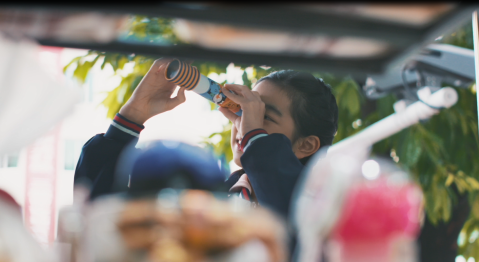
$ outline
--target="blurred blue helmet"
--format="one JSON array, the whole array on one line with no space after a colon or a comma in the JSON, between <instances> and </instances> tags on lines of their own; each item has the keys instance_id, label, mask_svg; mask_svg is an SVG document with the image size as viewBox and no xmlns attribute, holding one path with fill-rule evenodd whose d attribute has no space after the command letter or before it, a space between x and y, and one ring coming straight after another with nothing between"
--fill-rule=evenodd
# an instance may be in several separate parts
<instances>
[{"instance_id":1,"label":"blurred blue helmet","mask_svg":"<svg viewBox=\"0 0 479 262\"><path fill-rule=\"evenodd\" d=\"M117 175L118 181L123 185L127 183L125 178L129 177L128 193L156 192L164 188L185 189L196 189L214 191L225 191L224 184L226 176L225 172L220 168L218 159L210 152L199 147L176 141L161 140L150 143L146 148L141 150L130 147L126 148L120 159L117 169Z\"/></svg>"}]
</instances>

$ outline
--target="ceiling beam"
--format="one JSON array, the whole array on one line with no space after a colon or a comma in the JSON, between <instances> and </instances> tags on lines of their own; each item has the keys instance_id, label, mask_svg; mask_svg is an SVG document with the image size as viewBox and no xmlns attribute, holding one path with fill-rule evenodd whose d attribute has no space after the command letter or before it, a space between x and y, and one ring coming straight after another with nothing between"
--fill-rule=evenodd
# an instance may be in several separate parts
<instances>
[{"instance_id":1,"label":"ceiling beam","mask_svg":"<svg viewBox=\"0 0 479 262\"><path fill-rule=\"evenodd\" d=\"M398 47L406 47L419 41L424 33L422 29L415 26L357 16L347 16L343 14L329 13L308 12L282 6L262 5L258 4L254 6L238 5L218 5L207 6L196 4L181 4L164 2L156 5L123 5L119 4L111 5L57 5L37 4L11 5L0 4L0 8L11 8L29 10L84 12L94 11L103 13L130 14L178 18L236 26L257 29L262 29L294 33L321 34L336 37L346 36L363 37L387 42Z\"/></svg>"},{"instance_id":2,"label":"ceiling beam","mask_svg":"<svg viewBox=\"0 0 479 262\"><path fill-rule=\"evenodd\" d=\"M166 57L175 57L181 59L189 59L205 61L231 62L243 64L267 65L286 69L309 70L319 72L327 72L345 76L349 75L359 80L365 79L366 75L370 73L380 74L384 65L388 60L388 57L372 59L341 59L333 57L317 57L295 56L283 54L251 53L230 51L226 50L214 50L193 46L180 45L174 46L163 46L140 44L134 44L118 42L105 44L77 43L62 42L51 40L38 40L41 45L95 50L107 52L112 52L128 54L139 54L155 58Z\"/></svg>"}]
</instances>

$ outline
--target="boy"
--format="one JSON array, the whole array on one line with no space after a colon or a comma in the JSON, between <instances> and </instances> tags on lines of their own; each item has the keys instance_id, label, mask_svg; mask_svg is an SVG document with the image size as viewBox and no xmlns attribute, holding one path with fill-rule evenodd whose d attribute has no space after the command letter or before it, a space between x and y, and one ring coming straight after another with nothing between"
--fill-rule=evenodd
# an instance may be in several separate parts
<instances>
[{"instance_id":1,"label":"boy","mask_svg":"<svg viewBox=\"0 0 479 262\"><path fill-rule=\"evenodd\" d=\"M232 174L226 182L227 186L231 188L231 192L240 192L242 197L274 211L287 220L291 195L302 169L311 156L322 147L331 145L337 129L338 108L330 87L310 74L288 70L273 73L261 79L257 82L253 91L246 86L234 85L225 85L225 89L235 92L224 92L229 98L241 106L243 113L241 118L226 109L220 108L221 112L233 122L231 141L235 163L244 168ZM75 173L75 182L87 178L93 183L91 198L112 192L115 168L121 151L131 142L136 143L138 136L144 128L143 123L153 116L173 109L186 100L184 88L180 88L176 97L170 97L177 86L164 78L166 66L171 59L161 59L155 61L149 71L142 80L127 103L120 110L106 134L97 134L84 145Z\"/></svg>"}]
</instances>

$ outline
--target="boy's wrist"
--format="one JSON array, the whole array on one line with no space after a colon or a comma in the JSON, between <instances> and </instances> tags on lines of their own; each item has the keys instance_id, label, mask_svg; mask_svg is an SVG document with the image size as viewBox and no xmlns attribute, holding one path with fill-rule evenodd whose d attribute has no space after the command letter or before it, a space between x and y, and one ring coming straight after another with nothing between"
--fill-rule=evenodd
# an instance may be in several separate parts
<instances>
[{"instance_id":1,"label":"boy's wrist","mask_svg":"<svg viewBox=\"0 0 479 262\"><path fill-rule=\"evenodd\" d=\"M135 123L139 125L143 125L148 119L148 117L146 117L142 114L140 110L135 109L135 107L127 103L120 109L119 114L130 121Z\"/></svg>"},{"instance_id":2,"label":"boy's wrist","mask_svg":"<svg viewBox=\"0 0 479 262\"><path fill-rule=\"evenodd\" d=\"M118 113L113 120L108 130L104 135L107 138L115 140L120 140L125 142L129 142L133 139L138 138L140 133L144 128L144 126L135 123L126 118L119 113Z\"/></svg>"}]
</instances>

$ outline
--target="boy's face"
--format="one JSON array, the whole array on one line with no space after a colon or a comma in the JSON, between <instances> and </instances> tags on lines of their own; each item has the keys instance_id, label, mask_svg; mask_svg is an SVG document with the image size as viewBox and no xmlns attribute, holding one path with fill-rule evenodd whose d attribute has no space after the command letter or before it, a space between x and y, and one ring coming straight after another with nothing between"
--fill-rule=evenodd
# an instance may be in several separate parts
<instances>
[{"instance_id":1,"label":"boy's face","mask_svg":"<svg viewBox=\"0 0 479 262\"><path fill-rule=\"evenodd\" d=\"M290 109L291 101L281 89L269 81L265 80L256 85L253 89L259 93L263 102L265 103L265 117L262 128L268 132L268 134L277 133L283 134L291 140L292 140L295 125L292 117L290 113ZM231 143L233 154L233 159L236 165L241 166L240 158L244 152L240 151L239 147L242 137L238 136L237 128L233 125L231 136ZM294 152L294 145L293 150Z\"/></svg>"}]
</instances>

